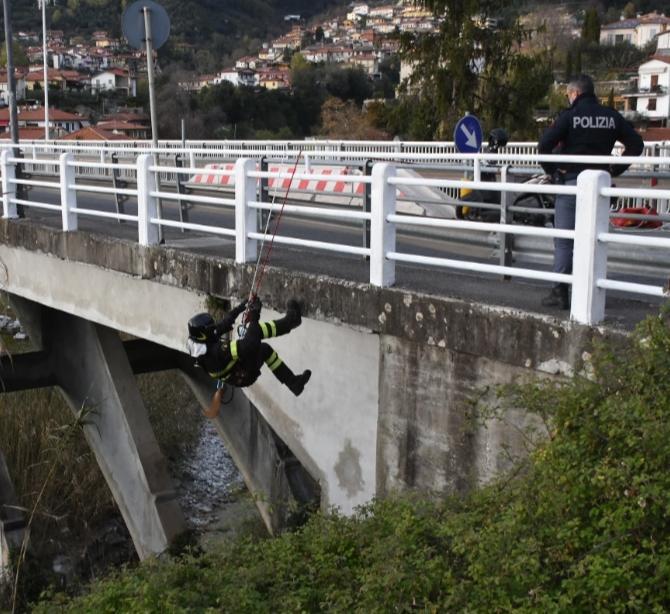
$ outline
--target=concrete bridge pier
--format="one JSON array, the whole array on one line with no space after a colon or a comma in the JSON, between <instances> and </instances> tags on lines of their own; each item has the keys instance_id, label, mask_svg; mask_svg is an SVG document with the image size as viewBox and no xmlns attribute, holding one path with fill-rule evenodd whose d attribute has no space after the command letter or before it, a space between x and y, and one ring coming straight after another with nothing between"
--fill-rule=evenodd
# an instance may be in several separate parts
<instances>
[{"instance_id":1,"label":"concrete bridge pier","mask_svg":"<svg viewBox=\"0 0 670 614\"><path fill-rule=\"evenodd\" d=\"M185 528L185 520L176 498L176 493L168 473L166 463L157 443L124 346L116 331L68 314L48 308L13 295L11 303L27 332L50 356L52 372L70 407L75 414L83 410L86 414L85 436L94 453L128 528L139 556L143 558L164 551Z\"/></svg>"},{"instance_id":2,"label":"concrete bridge pier","mask_svg":"<svg viewBox=\"0 0 670 614\"><path fill-rule=\"evenodd\" d=\"M232 392L232 400L224 405L214 423L229 452L254 498L258 509L269 532L275 535L289 524L308 507L318 507L321 496L320 487L242 391L228 389L226 396ZM190 359L186 358L181 365L184 378L204 408L208 406L216 387L212 380L200 369L188 369Z\"/></svg>"}]
</instances>

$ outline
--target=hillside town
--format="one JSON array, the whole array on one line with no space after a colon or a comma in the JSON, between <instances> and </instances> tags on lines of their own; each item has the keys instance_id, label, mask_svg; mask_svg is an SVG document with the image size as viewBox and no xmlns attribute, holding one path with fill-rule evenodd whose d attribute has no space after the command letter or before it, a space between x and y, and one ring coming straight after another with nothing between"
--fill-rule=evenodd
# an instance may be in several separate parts
<instances>
[{"instance_id":1,"label":"hillside town","mask_svg":"<svg viewBox=\"0 0 670 614\"><path fill-rule=\"evenodd\" d=\"M344 68L359 68L373 81L380 78L380 67L384 61L397 57L401 33L435 32L440 22L428 11L407 0L401 0L395 4L353 4L345 15L306 25L299 14L284 16L287 33L263 44L256 54L242 57L214 74L199 74L180 81L179 87L193 93L224 83L239 87L264 88L270 90L291 90L291 61L298 52L305 62L331 64ZM600 30L600 46L613 46L625 43L650 52L646 60L620 69L617 79L599 82L599 94L632 121L647 131L649 137L659 128L665 139L670 129L670 18L655 11L603 24ZM107 32L97 31L88 39L67 36L63 31L49 30L47 35L48 91L114 93L130 99L137 95L138 81L146 78L146 61L141 51L130 50L125 41L111 37ZM123 108L104 114L93 128L91 118L53 108L49 113L50 138L109 140L150 138L149 120L141 109ZM43 105L44 77L41 36L34 32L17 32L17 38L28 59L28 66L15 69L16 96L20 106L18 121L21 139L44 139L45 115ZM563 10L556 15L561 29L568 40L580 38L580 15ZM0 70L0 105L7 105L7 73ZM0 111L0 138L8 138L8 111L4 107ZM542 42L539 35L525 42L520 52L533 52ZM401 62L400 81L411 75L412 65ZM522 20L529 28L537 23L537 17L530 14ZM560 84L566 75L555 74L556 85ZM494 19L487 27L496 28Z\"/></svg>"}]
</instances>

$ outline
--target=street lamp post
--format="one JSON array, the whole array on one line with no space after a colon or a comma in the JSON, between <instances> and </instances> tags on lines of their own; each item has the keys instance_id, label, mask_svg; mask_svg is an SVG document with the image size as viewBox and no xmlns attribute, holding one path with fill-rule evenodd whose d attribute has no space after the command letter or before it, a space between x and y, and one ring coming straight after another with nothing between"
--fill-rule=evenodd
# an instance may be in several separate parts
<instances>
[{"instance_id":1,"label":"street lamp post","mask_svg":"<svg viewBox=\"0 0 670 614\"><path fill-rule=\"evenodd\" d=\"M47 45L46 14L46 0L38 0L38 4L41 8L42 14L42 26L43 48L43 60L44 82L44 105L45 127L45 141L48 141L50 137L49 114L48 87L48 68Z\"/></svg>"}]
</instances>

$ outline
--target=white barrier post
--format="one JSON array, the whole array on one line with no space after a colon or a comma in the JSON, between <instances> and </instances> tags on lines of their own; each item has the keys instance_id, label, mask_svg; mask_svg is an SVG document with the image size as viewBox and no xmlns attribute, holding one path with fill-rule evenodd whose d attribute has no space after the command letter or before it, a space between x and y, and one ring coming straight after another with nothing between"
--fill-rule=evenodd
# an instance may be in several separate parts
<instances>
[{"instance_id":1,"label":"white barrier post","mask_svg":"<svg viewBox=\"0 0 670 614\"><path fill-rule=\"evenodd\" d=\"M0 171L2 175L2 182L3 218L18 218L16 203L11 201L16 197L16 184L12 182L16 176L16 167L14 163L10 163L9 159L13 154L11 149L4 149L0 155Z\"/></svg>"},{"instance_id":2,"label":"white barrier post","mask_svg":"<svg viewBox=\"0 0 670 614\"><path fill-rule=\"evenodd\" d=\"M604 319L605 309L605 290L597 287L598 280L606 278L607 270L607 245L598 241L599 234L608 232L609 222L609 198L601 194L602 189L611 186L611 177L606 171L585 170L578 176L577 185L575 232L573 259L573 275L571 313L571 319L584 324L596 324Z\"/></svg>"},{"instance_id":3,"label":"white barrier post","mask_svg":"<svg viewBox=\"0 0 670 614\"><path fill-rule=\"evenodd\" d=\"M378 163L373 166L371 189L370 258L370 283L376 286L385 287L395 284L395 261L386 258L387 253L395 250L396 240L396 232L395 225L387 221L387 216L396 213L396 187L388 184L388 179L396 175L396 168L387 163Z\"/></svg>"},{"instance_id":4,"label":"white barrier post","mask_svg":"<svg viewBox=\"0 0 670 614\"><path fill-rule=\"evenodd\" d=\"M61 154L59 158L60 164L60 187L61 195L62 223L63 231L76 231L78 228L78 221L76 212L72 211L77 207L77 195L74 187L75 183L75 167L71 165L74 161L74 154L70 152L66 152Z\"/></svg>"},{"instance_id":5,"label":"white barrier post","mask_svg":"<svg viewBox=\"0 0 670 614\"><path fill-rule=\"evenodd\" d=\"M235 258L237 263L243 263L257 260L257 240L248 238L249 233L257 231L257 215L256 210L248 207L248 202L257 200L256 189L257 180L248 176L256 167L255 160L240 158L235 162L235 219L236 241L236 254Z\"/></svg>"},{"instance_id":6,"label":"white barrier post","mask_svg":"<svg viewBox=\"0 0 670 614\"><path fill-rule=\"evenodd\" d=\"M139 241L140 245L147 246L159 244L159 229L157 225L151 222L152 218L158 218L158 207L157 198L150 195L152 191L156 191L156 179L154 174L149 170L154 161L153 155L149 154L140 154L137 159L137 191L138 225Z\"/></svg>"}]
</instances>

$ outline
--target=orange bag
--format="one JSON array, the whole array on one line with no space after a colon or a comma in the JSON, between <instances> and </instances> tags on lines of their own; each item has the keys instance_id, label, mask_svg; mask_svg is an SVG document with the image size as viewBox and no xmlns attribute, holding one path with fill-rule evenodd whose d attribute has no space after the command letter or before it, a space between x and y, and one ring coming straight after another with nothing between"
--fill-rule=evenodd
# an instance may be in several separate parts
<instances>
[{"instance_id":1,"label":"orange bag","mask_svg":"<svg viewBox=\"0 0 670 614\"><path fill-rule=\"evenodd\" d=\"M652 229L662 227L662 221L658 220L651 220L636 219L615 217L611 219L611 225L618 227ZM626 207L621 209L618 213L629 214L634 214L656 216L658 215L655 209L645 206L641 207Z\"/></svg>"}]
</instances>

